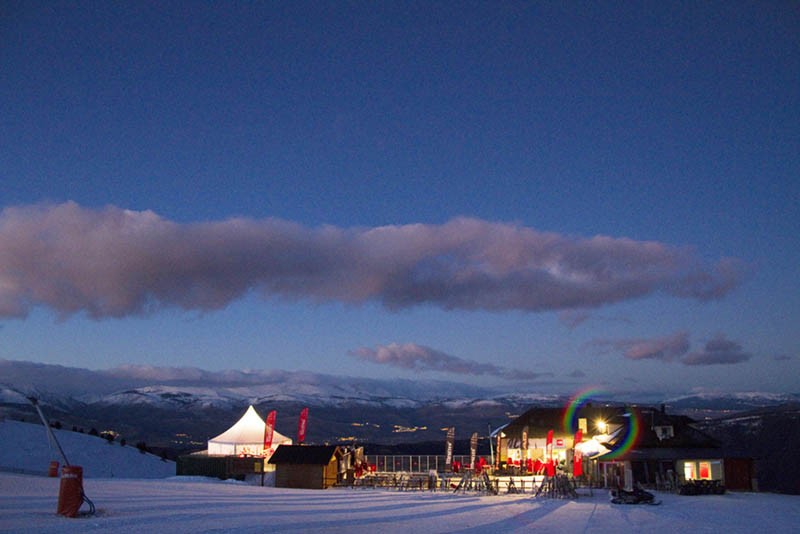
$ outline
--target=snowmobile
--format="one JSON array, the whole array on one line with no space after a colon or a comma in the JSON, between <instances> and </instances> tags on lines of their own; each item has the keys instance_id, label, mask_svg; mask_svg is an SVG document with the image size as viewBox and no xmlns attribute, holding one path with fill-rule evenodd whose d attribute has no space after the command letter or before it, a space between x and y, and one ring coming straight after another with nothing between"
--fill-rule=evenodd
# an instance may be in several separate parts
<instances>
[{"instance_id":1,"label":"snowmobile","mask_svg":"<svg viewBox=\"0 0 800 534\"><path fill-rule=\"evenodd\" d=\"M621 488L616 490L612 490L611 493L612 498L611 501L614 504L638 504L657 505L661 504L661 501L656 501L653 494L642 489L638 486L634 486L633 491L628 491Z\"/></svg>"}]
</instances>

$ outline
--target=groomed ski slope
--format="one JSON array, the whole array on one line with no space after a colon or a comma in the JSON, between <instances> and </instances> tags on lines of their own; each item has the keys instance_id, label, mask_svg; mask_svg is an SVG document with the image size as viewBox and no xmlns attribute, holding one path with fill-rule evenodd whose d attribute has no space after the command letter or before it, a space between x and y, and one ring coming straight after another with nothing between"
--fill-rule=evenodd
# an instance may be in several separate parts
<instances>
[{"instance_id":1,"label":"groomed ski slope","mask_svg":"<svg viewBox=\"0 0 800 534\"><path fill-rule=\"evenodd\" d=\"M171 461L164 461L152 454L142 453L132 444L122 447L118 441L111 443L100 437L64 430L53 429L54 434L65 452L70 463L82 467L84 478L163 478L176 475L175 463ZM50 443L43 425L8 420L0 421L0 471L12 471L35 474L46 474L51 460L62 462L55 445Z\"/></svg>"},{"instance_id":2,"label":"groomed ski slope","mask_svg":"<svg viewBox=\"0 0 800 534\"><path fill-rule=\"evenodd\" d=\"M595 491L594 497L583 496L576 500L533 499L529 496L484 496L363 489L334 489L322 491L264 488L215 480L177 477L160 480L110 479L89 479L84 482L85 491L98 507L98 516L69 519L55 515L59 481L38 476L0 473L0 533L83 533L102 532L125 533L166 532L171 534L288 532L295 533L499 533L547 532L551 534L574 533L648 532L657 533L794 533L800 523L800 497L770 494L734 493L721 496L684 496L657 494L664 502L659 506L610 505L606 492Z\"/></svg>"}]
</instances>

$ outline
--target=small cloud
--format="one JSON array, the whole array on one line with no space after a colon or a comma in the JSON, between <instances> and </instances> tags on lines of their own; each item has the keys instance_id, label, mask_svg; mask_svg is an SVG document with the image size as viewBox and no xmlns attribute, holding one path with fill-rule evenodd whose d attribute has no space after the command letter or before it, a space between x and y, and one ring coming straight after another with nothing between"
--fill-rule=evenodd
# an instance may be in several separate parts
<instances>
[{"instance_id":1,"label":"small cloud","mask_svg":"<svg viewBox=\"0 0 800 534\"><path fill-rule=\"evenodd\" d=\"M666 361L671 361L685 354L689 349L689 333L684 331L679 331L670 336L658 338L634 340L628 340L633 342L624 352L624 356L629 359L639 360L644 359L656 359Z\"/></svg>"},{"instance_id":2,"label":"small cloud","mask_svg":"<svg viewBox=\"0 0 800 534\"><path fill-rule=\"evenodd\" d=\"M578 369L576 369L567 375L568 377L577 378L581 378L586 376L584 372Z\"/></svg>"},{"instance_id":3,"label":"small cloud","mask_svg":"<svg viewBox=\"0 0 800 534\"><path fill-rule=\"evenodd\" d=\"M612 349L618 351L622 351L624 357L628 359L637 360L652 359L664 361L673 361L687 353L689 349L689 333L684 331L679 331L669 336L662 337L607 340L593 340L590 345L601 348L606 348L605 352Z\"/></svg>"},{"instance_id":4,"label":"small cloud","mask_svg":"<svg viewBox=\"0 0 800 534\"><path fill-rule=\"evenodd\" d=\"M591 317L590 313L584 310L566 310L559 312L558 319L566 326L570 329L573 329L581 324Z\"/></svg>"},{"instance_id":5,"label":"small cloud","mask_svg":"<svg viewBox=\"0 0 800 534\"><path fill-rule=\"evenodd\" d=\"M582 324L590 319L596 321L615 322L629 324L633 324L633 322L630 318L618 316L611 316L595 313L589 313L588 311L580 309L582 310L565 310L558 313L558 318L561 323L571 330Z\"/></svg>"},{"instance_id":6,"label":"small cloud","mask_svg":"<svg viewBox=\"0 0 800 534\"><path fill-rule=\"evenodd\" d=\"M706 343L703 351L690 353L681 359L682 364L694 366L699 365L735 364L749 360L752 356L751 354L743 351L740 344L726 339L724 335L720 334Z\"/></svg>"},{"instance_id":7,"label":"small cloud","mask_svg":"<svg viewBox=\"0 0 800 534\"><path fill-rule=\"evenodd\" d=\"M777 355L772 358L776 361L789 361L795 359L791 356L783 354L782 354L781 355Z\"/></svg>"},{"instance_id":8,"label":"small cloud","mask_svg":"<svg viewBox=\"0 0 800 534\"><path fill-rule=\"evenodd\" d=\"M432 348L412 343L401 344L394 343L384 346L378 346L374 349L366 347L358 348L347 353L352 356L364 361L407 369L417 372L430 371L479 376L488 375L514 380L534 380L544 376L552 376L552 373L538 373L510 369L490 364L481 363L450 355Z\"/></svg>"}]
</instances>

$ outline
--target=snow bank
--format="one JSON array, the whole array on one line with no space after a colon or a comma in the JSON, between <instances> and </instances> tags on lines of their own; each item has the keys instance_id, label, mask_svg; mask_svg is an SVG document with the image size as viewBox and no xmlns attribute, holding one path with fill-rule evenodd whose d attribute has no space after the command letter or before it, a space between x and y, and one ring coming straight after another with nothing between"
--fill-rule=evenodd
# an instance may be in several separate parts
<instances>
[{"instance_id":1,"label":"snow bank","mask_svg":"<svg viewBox=\"0 0 800 534\"><path fill-rule=\"evenodd\" d=\"M175 462L163 461L158 457L149 453L143 454L136 448L132 446L123 447L116 441L110 444L104 438L63 430L52 429L71 464L83 467L84 478L114 477L125 478L162 478L172 476L176 473ZM0 421L0 470L46 474L50 460L61 461L56 446L50 446L44 426L16 421Z\"/></svg>"}]
</instances>

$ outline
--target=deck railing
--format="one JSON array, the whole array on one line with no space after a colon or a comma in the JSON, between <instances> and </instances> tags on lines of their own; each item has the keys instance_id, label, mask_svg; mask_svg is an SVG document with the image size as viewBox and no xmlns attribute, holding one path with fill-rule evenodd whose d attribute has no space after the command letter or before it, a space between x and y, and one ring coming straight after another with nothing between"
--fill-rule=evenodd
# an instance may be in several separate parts
<instances>
[{"instance_id":1,"label":"deck railing","mask_svg":"<svg viewBox=\"0 0 800 534\"><path fill-rule=\"evenodd\" d=\"M438 473L442 473L446 472L445 455L365 455L365 458L368 463L376 466L376 471L383 472L427 473L432 470ZM470 455L453 455L453 462L459 462L463 469L469 467Z\"/></svg>"}]
</instances>

